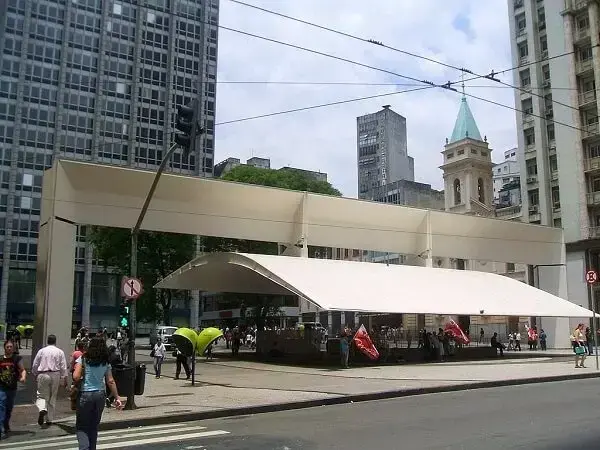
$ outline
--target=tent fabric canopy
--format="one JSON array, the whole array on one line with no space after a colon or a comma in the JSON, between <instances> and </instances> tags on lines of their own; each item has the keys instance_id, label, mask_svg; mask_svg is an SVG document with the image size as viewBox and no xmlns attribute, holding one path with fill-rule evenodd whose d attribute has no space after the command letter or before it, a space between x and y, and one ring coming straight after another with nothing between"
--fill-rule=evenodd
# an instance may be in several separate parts
<instances>
[{"instance_id":1,"label":"tent fabric canopy","mask_svg":"<svg viewBox=\"0 0 600 450\"><path fill-rule=\"evenodd\" d=\"M447 269L308 258L235 253L214 253L199 257L175 271L157 284L156 288L179 289L194 289L213 292L228 292L266 294L297 295L326 310L386 313L460 315L564 317L593 317L592 311L576 304L508 277L490 273Z\"/></svg>"}]
</instances>

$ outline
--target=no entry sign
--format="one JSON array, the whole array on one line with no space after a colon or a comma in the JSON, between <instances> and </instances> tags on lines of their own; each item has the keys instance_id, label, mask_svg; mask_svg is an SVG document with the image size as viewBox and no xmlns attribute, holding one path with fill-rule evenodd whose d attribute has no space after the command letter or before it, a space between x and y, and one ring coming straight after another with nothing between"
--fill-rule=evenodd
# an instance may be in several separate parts
<instances>
[{"instance_id":1,"label":"no entry sign","mask_svg":"<svg viewBox=\"0 0 600 450\"><path fill-rule=\"evenodd\" d=\"M125 298L134 300L138 298L143 292L142 288L142 284L140 280L136 278L123 277L121 285L121 296Z\"/></svg>"}]
</instances>

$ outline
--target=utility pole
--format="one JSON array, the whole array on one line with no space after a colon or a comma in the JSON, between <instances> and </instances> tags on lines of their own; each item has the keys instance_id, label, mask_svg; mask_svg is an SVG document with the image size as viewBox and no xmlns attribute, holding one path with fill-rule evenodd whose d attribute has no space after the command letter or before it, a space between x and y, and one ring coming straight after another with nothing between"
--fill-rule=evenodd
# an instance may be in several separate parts
<instances>
[{"instance_id":1,"label":"utility pole","mask_svg":"<svg viewBox=\"0 0 600 450\"><path fill-rule=\"evenodd\" d=\"M180 106L178 109L176 129L183 133L175 135L175 141L171 146L162 160L143 205L136 223L131 232L130 278L137 278L138 266L138 240L141 226L160 179L172 155L179 146L183 149L183 157L187 157L194 149L196 135L203 134L204 130L197 125L197 102L193 102L191 106ZM137 323L136 322L136 301L131 301L129 313L130 312L128 344L128 364L133 366L134 374L131 378L132 384L130 389L131 393L126 402L125 409L130 410L136 409L134 392L135 384L135 365L136 361L135 352L135 343Z\"/></svg>"}]
</instances>

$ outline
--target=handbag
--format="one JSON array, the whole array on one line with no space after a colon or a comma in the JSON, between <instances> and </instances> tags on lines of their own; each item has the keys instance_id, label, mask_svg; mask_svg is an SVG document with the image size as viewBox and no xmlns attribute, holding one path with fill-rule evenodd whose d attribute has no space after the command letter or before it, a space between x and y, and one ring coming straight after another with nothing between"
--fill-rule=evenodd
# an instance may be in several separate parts
<instances>
[{"instance_id":1,"label":"handbag","mask_svg":"<svg viewBox=\"0 0 600 450\"><path fill-rule=\"evenodd\" d=\"M580 346L575 347L575 354L578 355L582 355L586 353L586 350L584 346L580 345Z\"/></svg>"},{"instance_id":2,"label":"handbag","mask_svg":"<svg viewBox=\"0 0 600 450\"><path fill-rule=\"evenodd\" d=\"M150 353L150 357L155 357L155 350L153 349Z\"/></svg>"},{"instance_id":3,"label":"handbag","mask_svg":"<svg viewBox=\"0 0 600 450\"><path fill-rule=\"evenodd\" d=\"M69 393L70 405L72 411L77 411L77 405L81 392L82 385L85 378L85 366L82 359L82 368L81 377L78 382L72 382Z\"/></svg>"}]
</instances>

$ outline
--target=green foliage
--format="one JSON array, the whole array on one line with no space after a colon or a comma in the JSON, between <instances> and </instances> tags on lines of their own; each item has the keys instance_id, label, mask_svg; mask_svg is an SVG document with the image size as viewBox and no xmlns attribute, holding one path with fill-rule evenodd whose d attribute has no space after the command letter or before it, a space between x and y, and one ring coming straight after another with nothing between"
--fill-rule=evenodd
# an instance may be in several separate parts
<instances>
[{"instance_id":1,"label":"green foliage","mask_svg":"<svg viewBox=\"0 0 600 450\"><path fill-rule=\"evenodd\" d=\"M138 240L138 275L144 286L144 292L140 298L136 300L137 310L137 319L145 321L158 321L162 319L165 324L170 324L170 310L173 298L183 293L170 290L156 290L152 287L156 282L187 262L195 256L195 236L187 235L141 231ZM130 274L131 237L130 231L126 229L99 227L92 227L88 236L97 257L103 261L106 268L111 267L117 274L125 276Z\"/></svg>"},{"instance_id":2,"label":"green foliage","mask_svg":"<svg viewBox=\"0 0 600 450\"><path fill-rule=\"evenodd\" d=\"M222 177L223 180L287 189L292 190L305 191L336 196L341 196L341 192L332 186L329 182L317 180L313 177L300 170L291 168L285 168L277 170L259 168L252 166L241 165L234 168Z\"/></svg>"}]
</instances>

